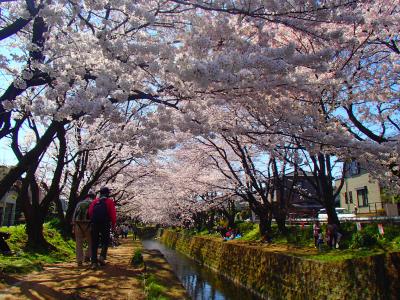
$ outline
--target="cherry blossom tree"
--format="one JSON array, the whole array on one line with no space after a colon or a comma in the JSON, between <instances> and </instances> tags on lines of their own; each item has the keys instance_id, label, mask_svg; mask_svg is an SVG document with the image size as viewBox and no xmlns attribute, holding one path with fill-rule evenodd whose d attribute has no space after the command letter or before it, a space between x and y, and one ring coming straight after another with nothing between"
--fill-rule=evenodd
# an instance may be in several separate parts
<instances>
[{"instance_id":1,"label":"cherry blossom tree","mask_svg":"<svg viewBox=\"0 0 400 300\"><path fill-rule=\"evenodd\" d=\"M399 6L385 1L325 1L320 3L303 1L296 4L276 1L254 2L235 2L177 1L180 5L207 12L211 21L190 31L186 44L185 68L181 70L181 76L189 76L192 85L187 86L210 102L223 105L234 102L242 104L272 132L270 125L283 117L287 124L279 123L282 130L295 124L295 132L285 134L300 136L317 143L336 145L337 151L343 154L342 147L350 149L346 157L372 156L379 161L381 174L390 168L393 174L398 174L399 103L397 82L398 78L398 25ZM304 133L299 124L317 122ZM212 19L211 14L218 12L220 19Z\"/></svg>"},{"instance_id":2,"label":"cherry blossom tree","mask_svg":"<svg viewBox=\"0 0 400 300\"><path fill-rule=\"evenodd\" d=\"M159 13L163 9L154 2L148 5L135 6L129 2L112 4L104 3L61 1L49 3L30 1L5 2L4 13L5 22L1 35L5 47L19 46L18 50L8 56L2 55L2 70L11 77L10 84L1 97L1 138L19 129L18 124L14 124L12 111L23 109L28 114L52 118L53 122L48 125L48 132L36 147L34 147L2 181L0 194L27 170L29 161L37 161L39 157L48 147L57 127L64 126L73 120L85 116L87 122L100 116L112 120L118 120L121 116L118 106L119 102L141 101L149 103L160 103L175 107L178 100L167 91L165 97L161 98L162 91L165 87L157 81L152 70L157 69L158 59L166 59L175 48L161 36L162 30L172 24L167 12ZM160 96L152 92L158 89ZM156 34L153 30L158 30L160 34Z\"/></svg>"},{"instance_id":3,"label":"cherry blossom tree","mask_svg":"<svg viewBox=\"0 0 400 300\"><path fill-rule=\"evenodd\" d=\"M0 68L7 81L0 99L0 139L10 137L19 163L0 181L0 197L23 175L33 180L35 171L54 143L61 146L60 132L67 130L67 142L71 150L64 161L63 178L71 206L93 186L105 183L121 183L117 176L131 167L136 169L137 158L158 162L146 156L172 147L177 153L184 139L196 138L209 146L216 140L225 144L213 148L225 164L223 150L230 149L232 155L241 154L235 160L227 159L234 173L227 177L228 164L217 172L218 162L201 157L208 164L179 170L179 164L186 165L184 157L176 157L175 165L164 161L153 180L146 176L126 180L145 184L148 190L135 185L136 191L121 184L120 200L134 198L143 220L181 222L192 219L193 214L208 206L200 198L210 192L238 191L237 185L247 188L248 197L253 197L258 188L258 197L265 197L270 191L259 182L257 167L252 167L253 154L259 158L261 152L268 153L273 160L277 152L282 156L293 141L310 157L317 157L315 166L326 165L333 156L345 162L355 158L369 162L375 175L394 188L399 188L399 100L398 96L399 52L399 4L385 1L330 0L324 1L202 1L182 0L118 1L60 0L51 2L27 0L2 2L0 33L1 46L9 51L0 54ZM18 145L24 126L30 126L33 120L42 122L33 144L23 152ZM69 126L81 132L82 142L71 140ZM101 150L90 134L106 136ZM264 172L279 173L271 160ZM269 214L274 209L265 198L267 210L260 209L260 214ZM235 178L240 165L247 176ZM95 125L105 126L105 130L96 133ZM72 173L64 168L74 165ZM325 173L327 181L333 177ZM212 176L204 172L213 170Z\"/></svg>"},{"instance_id":4,"label":"cherry blossom tree","mask_svg":"<svg viewBox=\"0 0 400 300\"><path fill-rule=\"evenodd\" d=\"M224 199L222 190L214 183L221 179L219 174L214 172L206 167L203 160L199 160L199 153L187 151L180 146L176 149L167 151L160 157L147 160L135 174L140 174L140 176L130 176L132 180L127 193L128 197L124 202L125 209L131 212L131 216L139 218L144 222L149 222L167 225L177 225L192 226L195 222L196 218L210 210L219 208L225 200ZM124 174L124 182L129 177Z\"/></svg>"}]
</instances>

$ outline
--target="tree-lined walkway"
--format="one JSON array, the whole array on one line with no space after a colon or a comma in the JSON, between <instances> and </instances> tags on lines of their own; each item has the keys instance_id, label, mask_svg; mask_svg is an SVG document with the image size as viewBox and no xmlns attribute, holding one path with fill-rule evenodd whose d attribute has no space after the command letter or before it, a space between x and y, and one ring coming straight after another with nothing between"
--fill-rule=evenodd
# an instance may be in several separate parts
<instances>
[{"instance_id":1,"label":"tree-lined walkway","mask_svg":"<svg viewBox=\"0 0 400 300\"><path fill-rule=\"evenodd\" d=\"M91 270L86 266L78 268L75 262L55 264L45 266L44 270L39 272L35 272L25 275L0 275L0 299L14 300L15 299L145 299L142 283L142 272L130 266L130 261L134 251L134 247L140 247L139 242L132 243L130 238L129 240L123 240L119 247L109 249L108 264L104 267L95 270Z\"/></svg>"}]
</instances>

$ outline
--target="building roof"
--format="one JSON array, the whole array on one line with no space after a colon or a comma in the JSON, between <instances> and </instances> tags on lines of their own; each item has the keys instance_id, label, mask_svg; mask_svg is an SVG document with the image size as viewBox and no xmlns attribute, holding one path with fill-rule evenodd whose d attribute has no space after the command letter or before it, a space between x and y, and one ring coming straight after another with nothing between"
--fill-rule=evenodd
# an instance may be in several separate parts
<instances>
[{"instance_id":1,"label":"building roof","mask_svg":"<svg viewBox=\"0 0 400 300\"><path fill-rule=\"evenodd\" d=\"M300 177L304 177L306 176L311 177L315 175L311 172L305 171L306 172L300 171L299 170L298 175ZM284 175L287 177L294 177L295 172L293 171L291 172L290 172Z\"/></svg>"}]
</instances>

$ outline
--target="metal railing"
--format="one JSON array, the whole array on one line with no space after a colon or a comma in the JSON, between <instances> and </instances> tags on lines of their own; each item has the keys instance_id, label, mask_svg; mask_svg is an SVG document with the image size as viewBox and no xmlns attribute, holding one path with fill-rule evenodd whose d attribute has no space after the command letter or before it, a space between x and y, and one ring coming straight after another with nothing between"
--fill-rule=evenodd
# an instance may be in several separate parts
<instances>
[{"instance_id":1,"label":"metal railing","mask_svg":"<svg viewBox=\"0 0 400 300\"><path fill-rule=\"evenodd\" d=\"M368 203L368 205L364 206L355 206L354 203L350 203L346 204L345 205L348 211L351 212L355 213L357 215L370 214L374 214L379 217L380 213L384 213L384 206L385 202L375 202L373 203Z\"/></svg>"}]
</instances>

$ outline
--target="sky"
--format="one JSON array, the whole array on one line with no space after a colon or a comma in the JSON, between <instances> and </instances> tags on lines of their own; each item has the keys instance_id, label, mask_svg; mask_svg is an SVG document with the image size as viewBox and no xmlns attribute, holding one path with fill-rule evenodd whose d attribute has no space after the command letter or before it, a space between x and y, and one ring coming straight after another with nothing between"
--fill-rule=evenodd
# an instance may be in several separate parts
<instances>
[{"instance_id":1,"label":"sky","mask_svg":"<svg viewBox=\"0 0 400 300\"><path fill-rule=\"evenodd\" d=\"M4 165L9 166L15 165L17 162L17 161L9 145L9 141L4 139L1 139L0 142L0 165Z\"/></svg>"},{"instance_id":2,"label":"sky","mask_svg":"<svg viewBox=\"0 0 400 300\"><path fill-rule=\"evenodd\" d=\"M14 155L10 147L9 143L10 143L9 139L5 138L1 139L0 140L0 165L4 165L11 166L16 164L17 160ZM12 79L13 78L9 75L0 70L0 94L2 94L6 88L7 88L10 83ZM10 57L11 51L6 42L3 41L3 43L0 43L0 55L4 55L5 56ZM13 48L15 54L17 52L17 48Z\"/></svg>"}]
</instances>

